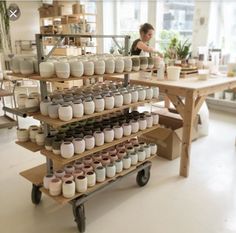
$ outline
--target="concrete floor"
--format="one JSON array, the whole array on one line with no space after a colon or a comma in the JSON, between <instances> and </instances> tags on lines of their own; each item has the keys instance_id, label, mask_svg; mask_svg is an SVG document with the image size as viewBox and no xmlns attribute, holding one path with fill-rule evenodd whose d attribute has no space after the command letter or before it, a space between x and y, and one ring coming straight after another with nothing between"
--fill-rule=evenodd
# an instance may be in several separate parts
<instances>
[{"instance_id":1,"label":"concrete floor","mask_svg":"<svg viewBox=\"0 0 236 233\"><path fill-rule=\"evenodd\" d=\"M104 192L96 196L85 204L86 209L87 233L119 233L123 232L136 233L215 233L236 233L236 149L235 145L236 129L236 120L234 115L225 114L221 112L210 112L210 131L209 136L200 139L193 143L192 148L190 175L188 179L179 176L179 159L172 161L168 161L161 158L154 159L149 183L143 188L138 187L135 182L135 176L131 176ZM31 184L19 175L19 172L44 162L46 158L37 153L32 153L18 146L14 142L16 135L15 129L7 130L0 130L0 155L1 159L0 168L1 172L0 179L0 232L9 233L23 232L28 233L73 233L78 231L73 220L72 209L70 205L60 206L48 197L43 196L42 201L37 207L33 205L30 198ZM25 119L21 123L22 127L30 121Z\"/></svg>"}]
</instances>

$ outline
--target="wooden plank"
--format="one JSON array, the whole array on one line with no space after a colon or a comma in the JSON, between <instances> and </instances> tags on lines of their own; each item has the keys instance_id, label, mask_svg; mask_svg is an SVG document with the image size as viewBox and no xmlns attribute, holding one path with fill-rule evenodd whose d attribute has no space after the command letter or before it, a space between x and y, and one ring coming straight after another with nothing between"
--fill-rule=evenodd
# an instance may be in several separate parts
<instances>
[{"instance_id":1,"label":"wooden plank","mask_svg":"<svg viewBox=\"0 0 236 233\"><path fill-rule=\"evenodd\" d=\"M141 135L152 131L158 128L159 126L160 125L156 125L151 128L141 131L138 132L129 136L123 137L121 139L115 140L114 141L110 143L106 143L103 145L99 147L95 147L94 149L85 151L85 152L79 155L75 155L71 158L65 159L67 158L64 158L59 155L57 155L52 152L45 149L43 149L41 150L41 154L45 155L45 156L53 161L57 162L59 164L64 165L74 161L82 158L86 156L91 155L98 152L114 146L121 143L126 141L134 137L136 137L141 136Z\"/></svg>"},{"instance_id":2,"label":"wooden plank","mask_svg":"<svg viewBox=\"0 0 236 233\"><path fill-rule=\"evenodd\" d=\"M65 204L69 202L74 199L84 195L88 195L92 192L93 192L102 187L106 185L111 181L116 180L116 179L125 175L135 170L139 166L148 161L152 160L156 155L154 155L148 158L144 161L140 162L138 162L138 164L134 166L132 166L128 169L127 170L123 170L121 173L117 174L112 178L106 178L106 180L104 182L100 183L96 183L96 185L92 187L88 188L88 189L86 192L82 193L77 193L71 198L64 198L62 195L54 197L49 194L49 191L44 188L39 189L43 192L43 193L47 195L60 204Z\"/></svg>"},{"instance_id":3,"label":"wooden plank","mask_svg":"<svg viewBox=\"0 0 236 233\"><path fill-rule=\"evenodd\" d=\"M197 115L201 107L207 96L198 96L196 100L195 101L194 114L193 112L194 116Z\"/></svg>"},{"instance_id":4,"label":"wooden plank","mask_svg":"<svg viewBox=\"0 0 236 233\"><path fill-rule=\"evenodd\" d=\"M16 141L15 143L20 146L24 148L33 152L35 152L39 151L44 148L44 146L40 146L35 143L31 142L32 141L22 142Z\"/></svg>"},{"instance_id":5,"label":"wooden plank","mask_svg":"<svg viewBox=\"0 0 236 233\"><path fill-rule=\"evenodd\" d=\"M10 92L3 89L0 89L0 97L11 96L14 94Z\"/></svg>"},{"instance_id":6,"label":"wooden plank","mask_svg":"<svg viewBox=\"0 0 236 233\"><path fill-rule=\"evenodd\" d=\"M168 96L171 101L175 107L178 112L181 116L183 119L184 113L184 104L179 96L171 95L169 94Z\"/></svg>"},{"instance_id":7,"label":"wooden plank","mask_svg":"<svg viewBox=\"0 0 236 233\"><path fill-rule=\"evenodd\" d=\"M153 101L157 101L154 99L150 100L147 100L135 103L132 103L128 105L123 105L123 106L118 108L114 108L110 110L105 110L102 112L95 113L90 115L85 115L79 118L72 118L72 120L66 122L62 121L59 119L53 119L48 116L44 116L39 113L33 115L34 119L44 122L54 127L55 128L61 127L61 126L75 122L82 121L88 119L97 117L101 116L115 112L117 112L128 108L140 106Z\"/></svg>"},{"instance_id":8,"label":"wooden plank","mask_svg":"<svg viewBox=\"0 0 236 233\"><path fill-rule=\"evenodd\" d=\"M0 116L0 129L5 128L10 128L17 125L17 121L10 117L6 115L2 115L4 116Z\"/></svg>"}]
</instances>

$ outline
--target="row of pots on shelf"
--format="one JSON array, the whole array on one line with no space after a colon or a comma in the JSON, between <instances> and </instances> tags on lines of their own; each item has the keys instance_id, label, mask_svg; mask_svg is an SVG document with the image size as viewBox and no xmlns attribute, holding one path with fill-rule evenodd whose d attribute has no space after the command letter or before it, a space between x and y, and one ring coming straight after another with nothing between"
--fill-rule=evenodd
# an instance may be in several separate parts
<instances>
[{"instance_id":1,"label":"row of pots on shelf","mask_svg":"<svg viewBox=\"0 0 236 233\"><path fill-rule=\"evenodd\" d=\"M147 144L143 142L138 143L138 139L134 138L129 142L123 144L117 145L117 148L112 148L108 151L103 151L99 154L97 154L92 157L89 156L84 158L83 161L77 161L72 165L66 165L63 170L61 169L56 171L52 174L46 175L43 180L44 188L49 190L50 195L55 196L62 195L66 198L72 198L76 192L81 193L87 191L87 188L92 187L97 183L104 182L107 178L111 178L125 169L126 170L133 166L137 165L138 162L141 162L153 155L157 154L157 145L153 143Z\"/></svg>"},{"instance_id":2,"label":"row of pots on shelf","mask_svg":"<svg viewBox=\"0 0 236 233\"><path fill-rule=\"evenodd\" d=\"M40 76L44 78L49 78L53 77L56 72L57 77L67 79L71 75L75 77L80 77L84 75L89 76L96 74L97 75L102 75L105 73L109 74L116 73L120 73L134 71L145 70L148 68L152 69L154 66L154 59L151 57L140 57L138 56L130 57L121 57L101 59L96 59L76 61L64 62L65 61L60 62L56 61L57 62L51 62L49 61L45 62L41 62L39 66Z\"/></svg>"},{"instance_id":3,"label":"row of pots on shelf","mask_svg":"<svg viewBox=\"0 0 236 233\"><path fill-rule=\"evenodd\" d=\"M32 92L28 95L24 93L18 94L17 97L16 101L17 101L18 108L21 109L27 108L38 107L40 102L40 94L37 92Z\"/></svg>"}]
</instances>

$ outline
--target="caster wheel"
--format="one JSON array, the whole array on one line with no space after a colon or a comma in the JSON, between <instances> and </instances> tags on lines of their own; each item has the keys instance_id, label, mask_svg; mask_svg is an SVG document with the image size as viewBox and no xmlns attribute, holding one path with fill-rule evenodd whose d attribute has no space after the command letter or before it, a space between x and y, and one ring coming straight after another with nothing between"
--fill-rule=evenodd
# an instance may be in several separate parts
<instances>
[{"instance_id":1,"label":"caster wheel","mask_svg":"<svg viewBox=\"0 0 236 233\"><path fill-rule=\"evenodd\" d=\"M33 184L32 189L31 195L31 199L33 204L38 205L40 203L42 194L40 190L40 186L35 186L37 185Z\"/></svg>"},{"instance_id":2,"label":"caster wheel","mask_svg":"<svg viewBox=\"0 0 236 233\"><path fill-rule=\"evenodd\" d=\"M150 178L150 167L145 169L144 169L138 172L137 175L136 180L137 184L141 187L145 186L148 182Z\"/></svg>"},{"instance_id":3,"label":"caster wheel","mask_svg":"<svg viewBox=\"0 0 236 233\"><path fill-rule=\"evenodd\" d=\"M86 225L85 218L86 220L85 215L84 205L82 204L78 206L73 206L73 212L75 219L76 224L77 222L77 227L80 233L81 231L81 233L85 232L85 223Z\"/></svg>"}]
</instances>

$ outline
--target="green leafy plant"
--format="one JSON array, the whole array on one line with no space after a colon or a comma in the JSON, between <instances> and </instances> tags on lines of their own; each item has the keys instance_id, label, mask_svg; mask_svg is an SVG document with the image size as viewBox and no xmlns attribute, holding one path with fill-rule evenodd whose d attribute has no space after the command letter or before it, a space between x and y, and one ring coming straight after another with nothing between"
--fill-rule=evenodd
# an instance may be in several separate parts
<instances>
[{"instance_id":1,"label":"green leafy plant","mask_svg":"<svg viewBox=\"0 0 236 233\"><path fill-rule=\"evenodd\" d=\"M176 37L173 37L170 41L170 42L165 51L164 56L165 58L170 59L176 59L177 57L177 49L179 41L178 40Z\"/></svg>"},{"instance_id":2,"label":"green leafy plant","mask_svg":"<svg viewBox=\"0 0 236 233\"><path fill-rule=\"evenodd\" d=\"M176 51L177 53L177 58L180 60L186 60L190 54L190 51L191 43L188 42L188 39L186 40L182 43L181 41L178 42Z\"/></svg>"}]
</instances>

